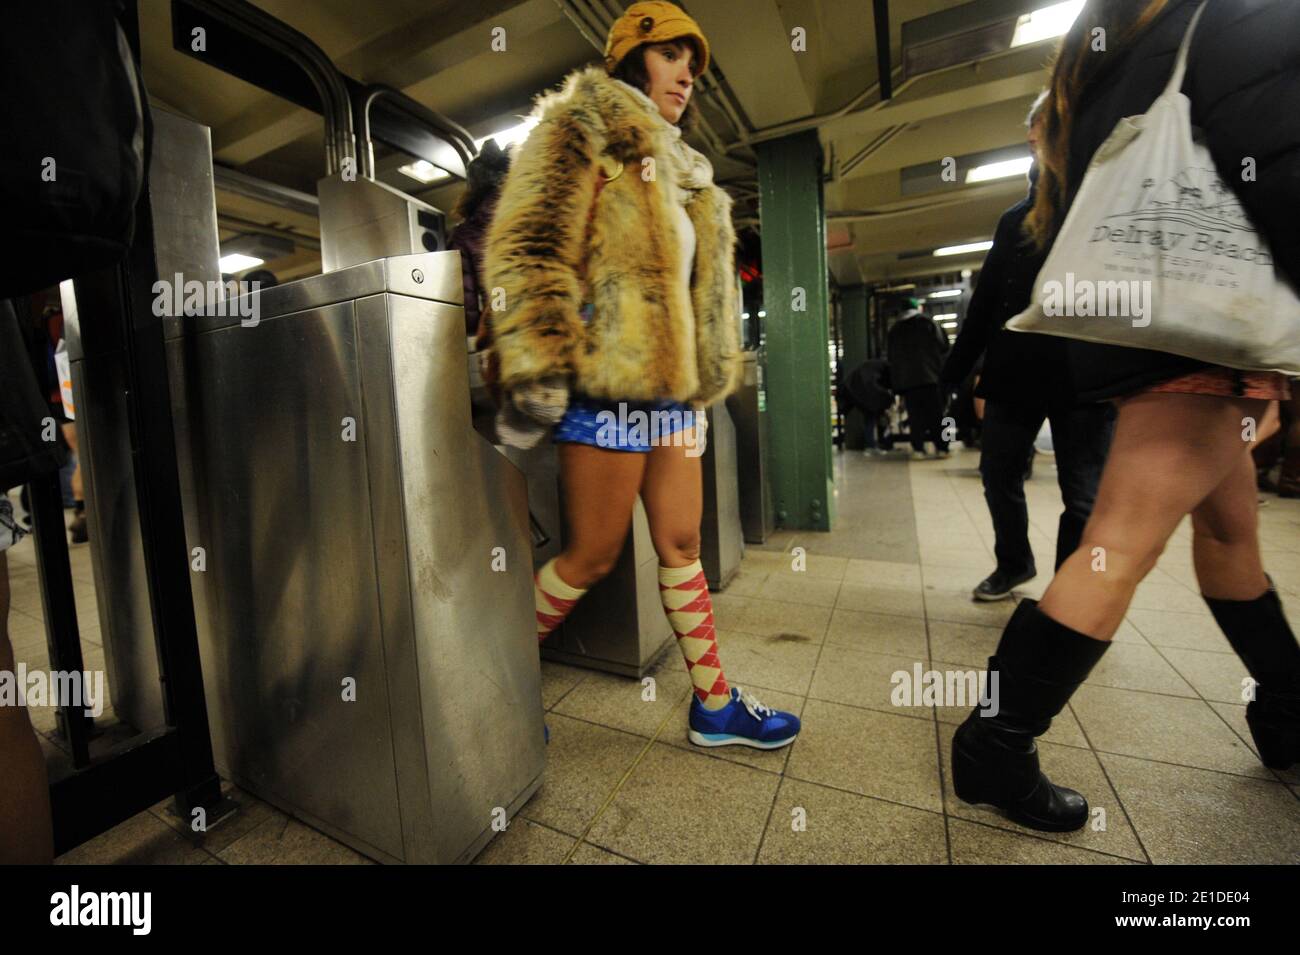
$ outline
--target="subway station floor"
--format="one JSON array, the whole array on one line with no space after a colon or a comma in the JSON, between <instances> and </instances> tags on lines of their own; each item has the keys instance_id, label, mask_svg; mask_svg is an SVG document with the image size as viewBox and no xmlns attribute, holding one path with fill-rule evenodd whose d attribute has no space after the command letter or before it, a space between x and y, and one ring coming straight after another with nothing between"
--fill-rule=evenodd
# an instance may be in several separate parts
<instances>
[{"instance_id":1,"label":"subway station floor","mask_svg":"<svg viewBox=\"0 0 1300 955\"><path fill-rule=\"evenodd\" d=\"M967 707L893 705L894 673L983 669L1014 604L972 602L970 589L993 568L992 531L977 472L978 452L963 449L944 461L837 452L836 528L832 533L783 532L746 552L741 571L715 602L721 660L729 681L755 690L764 703L800 714L805 729L793 746L771 753L734 747L700 752L685 739L690 685L678 651L670 645L655 667L656 701L643 702L640 682L543 662L543 692L551 738L543 787L477 860L481 863L1295 863L1300 860L1300 772L1274 773L1257 761L1244 718L1241 667L1200 599L1191 565L1189 524L1180 527L1152 575L1142 585L1111 650L1040 743L1044 770L1056 781L1081 790L1099 813L1084 831L1060 835L1033 832L954 798L949 782L948 745ZM66 863L366 863L359 854L232 787L243 812L195 842L165 801L60 858ZM1300 625L1300 502L1265 494L1260 516L1265 565L1282 593L1293 626ZM9 552L15 604L10 626L19 661L47 664L30 540ZM1037 598L1048 583L1060 504L1051 458L1040 456L1027 488L1033 545L1041 575L1017 593ZM71 551L87 668L103 667L88 548ZM54 733L52 710L32 713L51 761L67 760ZM792 570L794 547L806 549L806 571Z\"/></svg>"}]
</instances>

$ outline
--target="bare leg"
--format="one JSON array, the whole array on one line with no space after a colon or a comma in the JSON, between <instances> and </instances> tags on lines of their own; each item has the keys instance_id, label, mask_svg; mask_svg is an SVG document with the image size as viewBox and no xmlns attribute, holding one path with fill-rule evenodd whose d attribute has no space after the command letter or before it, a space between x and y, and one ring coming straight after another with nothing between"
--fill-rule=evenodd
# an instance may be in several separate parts
<instances>
[{"instance_id":1,"label":"bare leg","mask_svg":"<svg viewBox=\"0 0 1300 955\"><path fill-rule=\"evenodd\" d=\"M1178 523L1238 468L1248 446L1242 438L1242 418L1262 418L1267 402L1255 399L1155 393L1139 395L1120 404L1114 438L1093 510L1078 550L1064 562L1039 603L1039 610L1063 625L1099 640L1110 640L1121 623L1137 586L1153 567Z\"/></svg>"},{"instance_id":2,"label":"bare leg","mask_svg":"<svg viewBox=\"0 0 1300 955\"><path fill-rule=\"evenodd\" d=\"M703 500L702 469L700 456L687 456L686 451L694 446L693 428L683 432L683 446L661 445L651 449L641 489L641 496L647 512L652 540L662 567L683 567L699 559Z\"/></svg>"},{"instance_id":3,"label":"bare leg","mask_svg":"<svg viewBox=\"0 0 1300 955\"><path fill-rule=\"evenodd\" d=\"M1252 600L1262 595L1268 588L1261 561L1258 537L1258 514L1255 471L1251 455L1247 452L1240 455L1237 464L1225 479L1192 512L1194 565L1202 594L1206 597L1224 600Z\"/></svg>"},{"instance_id":4,"label":"bare leg","mask_svg":"<svg viewBox=\"0 0 1300 955\"><path fill-rule=\"evenodd\" d=\"M4 767L3 781L0 785L0 865L17 864L49 864L53 856L52 826L49 799L49 788L45 759L25 708L17 706L0 706L0 767ZM9 579L6 555L0 551L0 672L14 673L15 662L7 628L10 599Z\"/></svg>"},{"instance_id":5,"label":"bare leg","mask_svg":"<svg viewBox=\"0 0 1300 955\"><path fill-rule=\"evenodd\" d=\"M635 501L646 466L646 454L611 450L575 443L561 443L559 453L568 539L565 549L556 560L555 571L564 582L577 589L587 589L610 572L621 551L631 522Z\"/></svg>"}]
</instances>

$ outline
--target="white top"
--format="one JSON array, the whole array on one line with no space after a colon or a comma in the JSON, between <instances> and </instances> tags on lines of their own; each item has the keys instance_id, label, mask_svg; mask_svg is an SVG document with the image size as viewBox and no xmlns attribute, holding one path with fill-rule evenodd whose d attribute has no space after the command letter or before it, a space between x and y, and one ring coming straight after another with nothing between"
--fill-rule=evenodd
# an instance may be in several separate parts
<instances>
[{"instance_id":1,"label":"white top","mask_svg":"<svg viewBox=\"0 0 1300 955\"><path fill-rule=\"evenodd\" d=\"M694 334L693 321L694 321L690 290L696 242L696 234L692 223L683 205L679 201L673 204L679 241L679 257L687 318L690 323L688 327L688 340L693 340Z\"/></svg>"}]
</instances>

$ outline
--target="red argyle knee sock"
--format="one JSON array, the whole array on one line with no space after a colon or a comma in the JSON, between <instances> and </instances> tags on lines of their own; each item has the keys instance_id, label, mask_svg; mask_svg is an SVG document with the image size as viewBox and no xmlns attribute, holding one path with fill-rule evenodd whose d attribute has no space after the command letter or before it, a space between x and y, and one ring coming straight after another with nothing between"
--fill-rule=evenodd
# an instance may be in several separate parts
<instances>
[{"instance_id":1,"label":"red argyle knee sock","mask_svg":"<svg viewBox=\"0 0 1300 955\"><path fill-rule=\"evenodd\" d=\"M552 558L535 574L535 600L537 629L539 643L558 627L587 590L572 587L561 579L555 571L556 558Z\"/></svg>"},{"instance_id":2,"label":"red argyle knee sock","mask_svg":"<svg viewBox=\"0 0 1300 955\"><path fill-rule=\"evenodd\" d=\"M701 563L697 560L691 564L678 568L659 567L660 595L666 613L675 633L689 671L697 698L706 709L719 709L730 701L730 688L723 674L718 655L711 600Z\"/></svg>"}]
</instances>

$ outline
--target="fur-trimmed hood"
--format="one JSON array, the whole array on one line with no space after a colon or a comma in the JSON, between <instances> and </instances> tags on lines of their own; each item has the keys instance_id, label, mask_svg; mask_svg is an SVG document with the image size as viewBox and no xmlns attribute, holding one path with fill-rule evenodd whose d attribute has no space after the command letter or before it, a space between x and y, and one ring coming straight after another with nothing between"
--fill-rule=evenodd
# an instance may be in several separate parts
<instances>
[{"instance_id":1,"label":"fur-trimmed hood","mask_svg":"<svg viewBox=\"0 0 1300 955\"><path fill-rule=\"evenodd\" d=\"M699 168L688 170L682 157L695 152L679 142L680 132L647 109L634 90L593 65L572 72L558 90L538 96L533 114L540 122L517 150L488 238L485 277L501 384L507 389L545 377L568 376L575 391L610 399L644 400L664 397L705 405L723 397L734 387L740 360L731 199L708 180L683 196L674 191L682 181L699 184ZM682 201L696 233L696 252L688 291L678 258L679 243L671 203ZM593 305L584 321L582 305Z\"/></svg>"}]
</instances>

